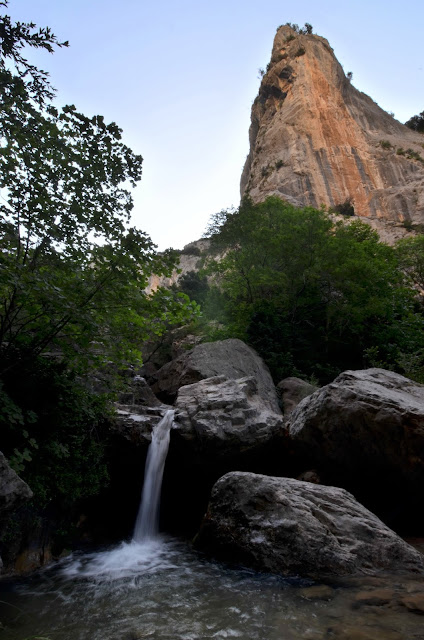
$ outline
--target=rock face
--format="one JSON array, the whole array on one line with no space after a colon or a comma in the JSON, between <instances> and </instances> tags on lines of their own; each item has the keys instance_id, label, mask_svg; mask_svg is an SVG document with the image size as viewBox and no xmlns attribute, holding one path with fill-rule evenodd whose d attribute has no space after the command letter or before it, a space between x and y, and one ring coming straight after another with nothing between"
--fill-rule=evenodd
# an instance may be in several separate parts
<instances>
[{"instance_id":1,"label":"rock face","mask_svg":"<svg viewBox=\"0 0 424 640\"><path fill-rule=\"evenodd\" d=\"M154 274L150 276L146 290L147 294L155 291L160 287L169 287L177 283L183 276L192 271L196 272L200 269L201 260L200 256L204 253L208 251L210 244L210 240L206 239L201 239L192 242L185 246L178 257L178 268L173 271L171 277L158 276Z\"/></svg>"},{"instance_id":2,"label":"rock face","mask_svg":"<svg viewBox=\"0 0 424 640\"><path fill-rule=\"evenodd\" d=\"M321 486L286 478L278 478L239 472L232 472L222 477L214 486L209 507L196 541L198 547L218 556L262 570L289 575L309 576L315 578L361 574L372 574L384 571L397 571L414 572L424 575L424 561L422 555L407 544L343 489Z\"/></svg>"},{"instance_id":3,"label":"rock face","mask_svg":"<svg viewBox=\"0 0 424 640\"><path fill-rule=\"evenodd\" d=\"M401 223L424 224L424 136L405 127L350 83L327 41L317 35L299 35L287 25L277 29L270 63L252 108L250 134L250 149L241 180L241 195L249 194L255 202L264 200L268 195L276 195L298 206L336 206L351 198L356 215L370 222L380 233L383 240L390 240L406 233Z\"/></svg>"},{"instance_id":4,"label":"rock face","mask_svg":"<svg viewBox=\"0 0 424 640\"><path fill-rule=\"evenodd\" d=\"M257 391L265 406L272 411L279 412L277 394L270 374L266 366L256 352L240 340L235 338L211 343L200 344L164 366L154 375L155 381L151 388L160 398L167 402L172 402L181 386L188 385L210 377L223 375L230 379L237 379L243 377L254 377L257 383Z\"/></svg>"},{"instance_id":5,"label":"rock face","mask_svg":"<svg viewBox=\"0 0 424 640\"><path fill-rule=\"evenodd\" d=\"M411 500L417 504L417 517L421 512L419 505L424 497L424 386L393 372L375 368L361 371L347 371L338 376L334 381L303 400L289 417L287 424L291 438L298 450L298 454L307 464L326 470L329 481L351 489L364 500L364 496L385 496L388 504L396 505L396 499L403 501Z\"/></svg>"}]
</instances>

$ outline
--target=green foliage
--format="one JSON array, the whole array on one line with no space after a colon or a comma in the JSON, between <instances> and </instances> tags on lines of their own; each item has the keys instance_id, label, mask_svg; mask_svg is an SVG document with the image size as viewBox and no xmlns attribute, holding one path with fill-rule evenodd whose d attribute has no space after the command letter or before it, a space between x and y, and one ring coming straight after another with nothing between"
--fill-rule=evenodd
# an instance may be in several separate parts
<instances>
[{"instance_id":1,"label":"green foliage","mask_svg":"<svg viewBox=\"0 0 424 640\"><path fill-rule=\"evenodd\" d=\"M424 111L417 115L416 115L412 117L406 122L405 123L406 126L415 131L422 133L424 132Z\"/></svg>"},{"instance_id":2,"label":"green foliage","mask_svg":"<svg viewBox=\"0 0 424 640\"><path fill-rule=\"evenodd\" d=\"M83 378L107 367L109 380L118 379L120 367L140 362L143 341L162 335L171 326L189 321L197 313L197 305L190 302L185 294L160 288L152 293L145 292L150 274L171 275L176 255L171 251L158 256L148 235L128 225L133 203L129 189L140 180L142 159L122 143L120 128L114 123L107 124L102 116L86 117L71 105L59 109L51 103L54 94L46 73L31 65L22 54L24 47L43 48L50 52L57 46L62 46L48 28L36 30L32 23L12 24L8 16L0 16L0 187L2 191L0 210L0 424L2 432L1 449L33 490L38 506L54 501L74 500L97 493L107 480L105 453L110 397L89 393Z\"/></svg>"},{"instance_id":3,"label":"green foliage","mask_svg":"<svg viewBox=\"0 0 424 640\"><path fill-rule=\"evenodd\" d=\"M184 293L192 300L201 305L205 302L206 297L209 291L209 287L206 275L193 271L189 271L189 272L180 277L176 289Z\"/></svg>"},{"instance_id":4,"label":"green foliage","mask_svg":"<svg viewBox=\"0 0 424 640\"><path fill-rule=\"evenodd\" d=\"M86 117L71 106L58 109L48 103L52 93L45 74L28 65L19 52L23 45L42 46L50 50L57 41L48 29L32 34L30 25L11 26L7 16L1 19L2 33L0 76L2 89L0 97L0 186L4 194L0 209L0 353L13 366L9 355L14 349L33 358L48 350L56 350L81 367L107 360L121 361L139 359L141 343L150 336L165 331L170 324L189 318L195 309L184 296L176 297L161 290L149 296L144 291L151 273L170 274L175 263L171 253L157 256L154 245L146 234L127 225L133 204L127 185L134 186L141 176L142 159L121 142L121 129L114 123L106 124L102 116ZM10 61L18 65L14 73Z\"/></svg>"},{"instance_id":5,"label":"green foliage","mask_svg":"<svg viewBox=\"0 0 424 640\"><path fill-rule=\"evenodd\" d=\"M8 66L5 61L9 62L15 71L16 80L21 79L22 85L26 87L34 101L41 105L47 100L52 99L54 92L49 83L47 73L31 64L22 54L22 50L26 47L41 48L53 54L54 47L68 47L68 42L59 42L56 37L48 27L36 30L34 23L20 23L12 24L9 16L4 15L0 17L0 70L3 75ZM8 0L2 0L0 6L8 7Z\"/></svg>"},{"instance_id":6,"label":"green foliage","mask_svg":"<svg viewBox=\"0 0 424 640\"><path fill-rule=\"evenodd\" d=\"M405 238L398 241L395 248L399 262L401 268L410 282L411 285L417 287L418 291L424 292L424 235L422 234L409 238Z\"/></svg>"},{"instance_id":7,"label":"green foliage","mask_svg":"<svg viewBox=\"0 0 424 640\"><path fill-rule=\"evenodd\" d=\"M313 33L313 28L311 24L307 23L305 23L303 28L299 28L298 24L287 22L285 26L289 26L292 30L301 35L309 35ZM294 36L289 36L290 39L294 39Z\"/></svg>"},{"instance_id":8,"label":"green foliage","mask_svg":"<svg viewBox=\"0 0 424 640\"><path fill-rule=\"evenodd\" d=\"M28 360L21 357L20 364L9 369L1 391L0 402L9 406L19 406L19 423L10 422L10 413L0 412L0 427L2 434L2 450L20 476L27 481L34 493L36 504L43 507L52 501L68 502L95 494L104 486L108 479L105 451L108 439L108 420L111 414L108 396L91 393L62 363L44 357Z\"/></svg>"},{"instance_id":9,"label":"green foliage","mask_svg":"<svg viewBox=\"0 0 424 640\"><path fill-rule=\"evenodd\" d=\"M384 361L396 367L400 353L411 353L424 346L423 332L424 324L413 290L405 285L394 249L380 242L377 235L369 226L357 221L348 224L334 223L324 211L307 208L300 210L274 197L256 205L246 199L235 213L220 213L213 224L212 245L225 256L208 267L219 280L225 314L226 333L247 340L265 359L277 379L287 375L315 376L323 382L332 379L341 369L364 367L367 350L377 346Z\"/></svg>"},{"instance_id":10,"label":"green foliage","mask_svg":"<svg viewBox=\"0 0 424 640\"><path fill-rule=\"evenodd\" d=\"M387 150L392 148L392 144L387 140L382 140L381 139L380 144L383 149L387 149Z\"/></svg>"},{"instance_id":11,"label":"green foliage","mask_svg":"<svg viewBox=\"0 0 424 640\"><path fill-rule=\"evenodd\" d=\"M424 162L424 158L417 152L410 148L406 150L400 147L396 150L396 154L408 157L408 159L414 159L419 161L420 162Z\"/></svg>"}]
</instances>

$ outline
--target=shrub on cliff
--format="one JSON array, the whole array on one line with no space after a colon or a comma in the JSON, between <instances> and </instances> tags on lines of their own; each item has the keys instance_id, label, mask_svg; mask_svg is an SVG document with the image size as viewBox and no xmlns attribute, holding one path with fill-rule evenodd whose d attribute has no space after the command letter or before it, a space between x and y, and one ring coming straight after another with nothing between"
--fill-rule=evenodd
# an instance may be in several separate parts
<instances>
[{"instance_id":1,"label":"shrub on cliff","mask_svg":"<svg viewBox=\"0 0 424 640\"><path fill-rule=\"evenodd\" d=\"M417 115L416 115L412 117L406 122L405 123L406 126L415 131L422 133L424 132L424 111Z\"/></svg>"}]
</instances>

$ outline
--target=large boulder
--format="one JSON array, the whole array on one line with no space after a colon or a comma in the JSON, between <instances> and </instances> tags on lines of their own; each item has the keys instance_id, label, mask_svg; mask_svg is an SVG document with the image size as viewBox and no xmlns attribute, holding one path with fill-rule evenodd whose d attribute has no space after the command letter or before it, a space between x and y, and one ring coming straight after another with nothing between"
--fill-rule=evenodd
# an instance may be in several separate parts
<instances>
[{"instance_id":1,"label":"large boulder","mask_svg":"<svg viewBox=\"0 0 424 640\"><path fill-rule=\"evenodd\" d=\"M287 467L288 438L281 413L274 412L267 408L258 392L255 379L248 377L235 380L220 375L180 388L175 405L175 423L171 433L170 447L165 468L162 497L163 513L167 519L164 523L168 529L189 535L194 535L205 512L212 487L220 476L235 469L277 474L281 468L290 476L290 471Z\"/></svg>"},{"instance_id":2,"label":"large boulder","mask_svg":"<svg viewBox=\"0 0 424 640\"><path fill-rule=\"evenodd\" d=\"M420 553L406 543L343 489L317 485L292 479L272 477L243 472L231 472L219 479L213 489L207 513L195 542L197 547L219 557L249 566L261 571L317 578L377 573L383 571L413 572L424 575L424 558Z\"/></svg>"},{"instance_id":3,"label":"large boulder","mask_svg":"<svg viewBox=\"0 0 424 640\"><path fill-rule=\"evenodd\" d=\"M259 457L261 449L272 446L286 436L281 413L271 411L264 403L259 393L258 385L255 378L246 377L235 380L222 375L209 378L193 384L181 387L175 404L176 414L176 427L173 439L179 438L185 441L194 454L202 459L202 464L211 459L214 466L219 465L219 458L235 458L252 451Z\"/></svg>"},{"instance_id":4,"label":"large boulder","mask_svg":"<svg viewBox=\"0 0 424 640\"><path fill-rule=\"evenodd\" d=\"M230 379L236 379L244 377L254 377L257 383L258 394L269 409L275 412L279 412L278 400L274 384L268 369L256 352L240 340L235 338L211 343L200 344L165 365L154 374L152 389L164 402L173 403L179 388L214 376L223 375Z\"/></svg>"},{"instance_id":5,"label":"large boulder","mask_svg":"<svg viewBox=\"0 0 424 640\"><path fill-rule=\"evenodd\" d=\"M409 510L417 520L422 512L420 505L424 496L424 386L391 371L375 368L366 370L344 372L331 383L303 400L289 417L286 424L298 455L304 464L318 469L325 482L342 486L352 491L365 503L395 525L395 521L404 518L406 512L403 506L409 503ZM384 501L386 503L382 511L378 511Z\"/></svg>"}]
</instances>

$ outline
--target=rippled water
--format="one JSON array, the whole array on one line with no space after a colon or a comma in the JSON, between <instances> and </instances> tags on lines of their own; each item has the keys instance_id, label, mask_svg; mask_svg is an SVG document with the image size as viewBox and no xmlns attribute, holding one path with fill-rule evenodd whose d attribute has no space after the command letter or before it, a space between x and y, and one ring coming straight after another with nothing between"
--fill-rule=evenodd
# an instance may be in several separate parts
<instances>
[{"instance_id":1,"label":"rippled water","mask_svg":"<svg viewBox=\"0 0 424 640\"><path fill-rule=\"evenodd\" d=\"M0 634L6 640L28 640L38 636L52 640L137 640L144 638L183 640L238 638L245 640L285 640L333 638L356 640L424 640L424 617L408 612L405 607L358 605L358 585L354 582L347 585L315 585L310 581L292 580L230 568L206 559L192 550L188 544L169 538L163 538L141 544L131 542L100 553L73 555L52 568L17 583L0 582L0 618L5 626ZM380 589L385 586L391 589L415 590L414 583L371 579L364 589Z\"/></svg>"}]
</instances>

